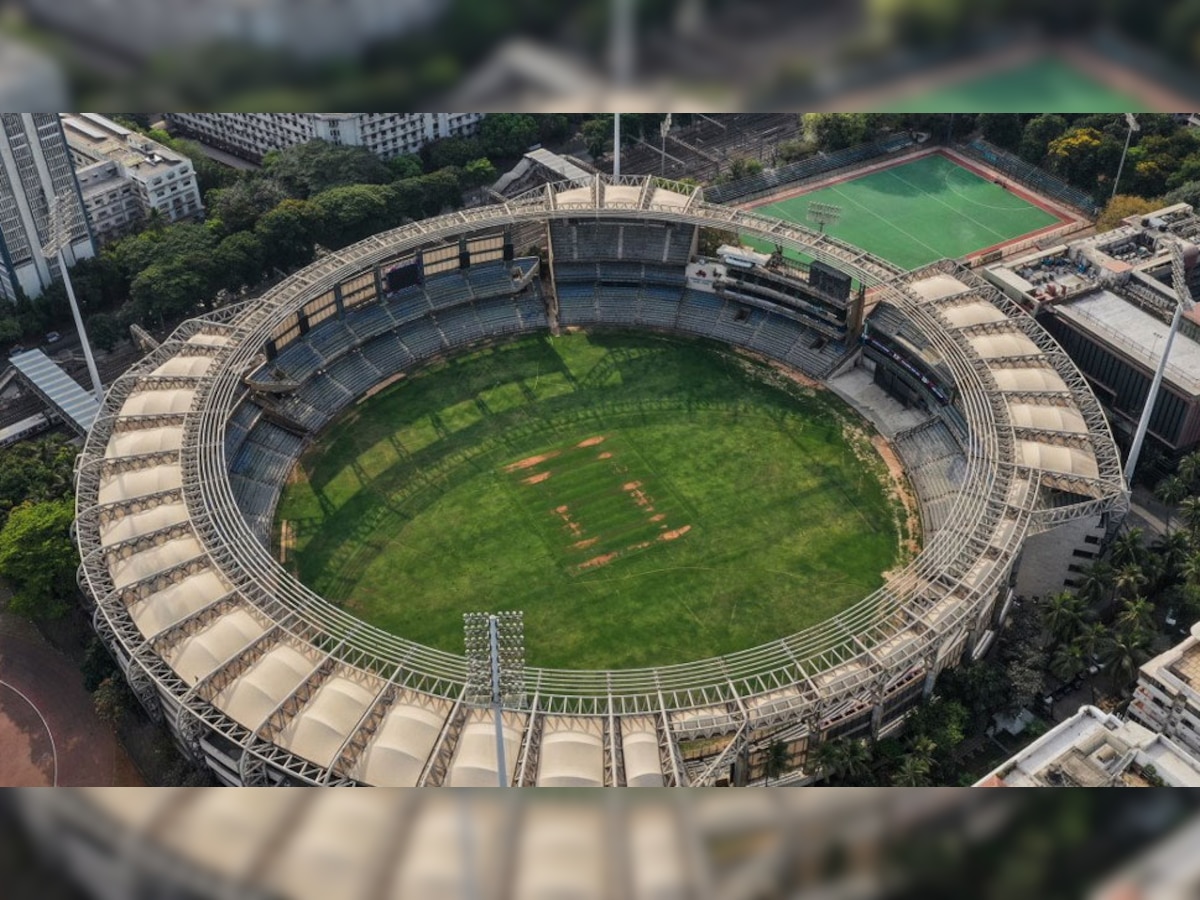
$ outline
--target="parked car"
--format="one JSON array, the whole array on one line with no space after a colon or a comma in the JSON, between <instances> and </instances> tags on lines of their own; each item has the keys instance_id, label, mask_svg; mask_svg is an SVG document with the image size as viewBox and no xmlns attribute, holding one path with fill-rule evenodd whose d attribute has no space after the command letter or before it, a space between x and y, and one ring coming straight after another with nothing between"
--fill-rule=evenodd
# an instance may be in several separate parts
<instances>
[{"instance_id":1,"label":"parked car","mask_svg":"<svg viewBox=\"0 0 1200 900\"><path fill-rule=\"evenodd\" d=\"M9 357L25 352L25 348L21 344L16 344L11 347L9 351Z\"/></svg>"},{"instance_id":2,"label":"parked car","mask_svg":"<svg viewBox=\"0 0 1200 900\"><path fill-rule=\"evenodd\" d=\"M45 334L45 340L47 344L53 344L59 342L62 336L58 331L51 331Z\"/></svg>"}]
</instances>

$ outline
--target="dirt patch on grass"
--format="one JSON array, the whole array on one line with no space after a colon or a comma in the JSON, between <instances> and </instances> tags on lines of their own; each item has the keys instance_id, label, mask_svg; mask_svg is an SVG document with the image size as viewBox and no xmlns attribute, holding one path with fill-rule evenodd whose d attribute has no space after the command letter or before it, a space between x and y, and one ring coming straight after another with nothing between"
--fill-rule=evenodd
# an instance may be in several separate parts
<instances>
[{"instance_id":1,"label":"dirt patch on grass","mask_svg":"<svg viewBox=\"0 0 1200 900\"><path fill-rule=\"evenodd\" d=\"M572 545L574 549L581 550L589 548L598 542L599 538L597 537L590 538L584 539L576 542Z\"/></svg>"},{"instance_id":2,"label":"dirt patch on grass","mask_svg":"<svg viewBox=\"0 0 1200 900\"><path fill-rule=\"evenodd\" d=\"M603 442L606 438L606 436L596 436L584 440L575 445L578 448L585 448L597 445Z\"/></svg>"},{"instance_id":3,"label":"dirt patch on grass","mask_svg":"<svg viewBox=\"0 0 1200 900\"><path fill-rule=\"evenodd\" d=\"M900 571L920 550L921 523L917 498L908 481L903 464L889 442L879 434L871 437L872 444L886 465L890 478L889 496L901 505L904 521L896 523L900 526L902 557L894 571ZM884 577L888 578L893 574L893 570L884 573Z\"/></svg>"},{"instance_id":4,"label":"dirt patch on grass","mask_svg":"<svg viewBox=\"0 0 1200 900\"><path fill-rule=\"evenodd\" d=\"M648 519L650 522L655 523L662 521L667 516L663 513L658 513Z\"/></svg>"},{"instance_id":5,"label":"dirt patch on grass","mask_svg":"<svg viewBox=\"0 0 1200 900\"><path fill-rule=\"evenodd\" d=\"M529 485L533 485L541 483L550 478L552 473L548 471L540 473L522 479L522 483Z\"/></svg>"},{"instance_id":6,"label":"dirt patch on grass","mask_svg":"<svg viewBox=\"0 0 1200 900\"><path fill-rule=\"evenodd\" d=\"M692 527L690 524L683 527L664 532L658 536L658 540L663 541L670 541L678 539L690 531Z\"/></svg>"},{"instance_id":7,"label":"dirt patch on grass","mask_svg":"<svg viewBox=\"0 0 1200 900\"><path fill-rule=\"evenodd\" d=\"M577 568L583 570L602 566L609 563L619 555L617 552L610 552L592 558L580 564Z\"/></svg>"},{"instance_id":8,"label":"dirt patch on grass","mask_svg":"<svg viewBox=\"0 0 1200 900\"><path fill-rule=\"evenodd\" d=\"M631 482L627 482L622 486L622 490L627 492L636 490L641 486L641 482L635 481Z\"/></svg>"},{"instance_id":9,"label":"dirt patch on grass","mask_svg":"<svg viewBox=\"0 0 1200 900\"><path fill-rule=\"evenodd\" d=\"M598 454L597 459L605 460L613 457L613 453L606 451Z\"/></svg>"},{"instance_id":10,"label":"dirt patch on grass","mask_svg":"<svg viewBox=\"0 0 1200 900\"><path fill-rule=\"evenodd\" d=\"M510 464L504 467L504 472L509 473L520 470L531 468L559 455L559 451L553 451L549 453L532 456Z\"/></svg>"}]
</instances>

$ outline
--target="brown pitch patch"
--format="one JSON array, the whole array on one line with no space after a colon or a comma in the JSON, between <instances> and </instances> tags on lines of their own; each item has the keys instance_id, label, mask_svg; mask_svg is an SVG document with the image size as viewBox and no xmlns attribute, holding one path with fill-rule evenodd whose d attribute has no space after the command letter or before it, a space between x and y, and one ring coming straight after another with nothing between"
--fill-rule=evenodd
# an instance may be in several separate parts
<instances>
[{"instance_id":1,"label":"brown pitch patch","mask_svg":"<svg viewBox=\"0 0 1200 900\"><path fill-rule=\"evenodd\" d=\"M634 481L632 482L628 482L623 485L621 490L628 491L633 491L637 489L641 486L641 482Z\"/></svg>"},{"instance_id":2,"label":"brown pitch patch","mask_svg":"<svg viewBox=\"0 0 1200 900\"><path fill-rule=\"evenodd\" d=\"M603 442L607 438L604 436L598 436L589 438L582 441L575 446L578 448L585 448L597 445Z\"/></svg>"},{"instance_id":3,"label":"brown pitch patch","mask_svg":"<svg viewBox=\"0 0 1200 900\"><path fill-rule=\"evenodd\" d=\"M553 451L549 453L532 456L510 464L504 467L504 471L508 473L533 467L549 459L551 459L559 455L559 451Z\"/></svg>"},{"instance_id":4,"label":"brown pitch patch","mask_svg":"<svg viewBox=\"0 0 1200 900\"><path fill-rule=\"evenodd\" d=\"M550 478L552 473L548 471L545 471L522 479L522 483L529 485L539 484Z\"/></svg>"},{"instance_id":5,"label":"brown pitch patch","mask_svg":"<svg viewBox=\"0 0 1200 900\"><path fill-rule=\"evenodd\" d=\"M586 539L575 542L572 546L576 549L581 550L589 548L596 543L600 539L597 537L594 537Z\"/></svg>"},{"instance_id":6,"label":"brown pitch patch","mask_svg":"<svg viewBox=\"0 0 1200 900\"><path fill-rule=\"evenodd\" d=\"M667 541L671 541L683 536L691 530L692 525L685 525L683 527L662 533L658 536L658 540Z\"/></svg>"},{"instance_id":7,"label":"brown pitch patch","mask_svg":"<svg viewBox=\"0 0 1200 900\"><path fill-rule=\"evenodd\" d=\"M591 558L578 566L580 570L606 565L619 555L616 551Z\"/></svg>"},{"instance_id":8,"label":"brown pitch patch","mask_svg":"<svg viewBox=\"0 0 1200 900\"><path fill-rule=\"evenodd\" d=\"M602 460L609 459L613 457L613 452L606 451L598 454L597 458Z\"/></svg>"},{"instance_id":9,"label":"brown pitch patch","mask_svg":"<svg viewBox=\"0 0 1200 900\"><path fill-rule=\"evenodd\" d=\"M650 522L655 523L662 521L666 516L660 513L661 514L656 514L649 519Z\"/></svg>"}]
</instances>

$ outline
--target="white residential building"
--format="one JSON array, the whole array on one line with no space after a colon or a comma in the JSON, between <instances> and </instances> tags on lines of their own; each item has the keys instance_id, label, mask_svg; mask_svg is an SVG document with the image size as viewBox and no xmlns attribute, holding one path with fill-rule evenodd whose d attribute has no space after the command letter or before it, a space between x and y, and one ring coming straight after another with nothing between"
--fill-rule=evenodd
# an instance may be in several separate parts
<instances>
[{"instance_id":1,"label":"white residential building","mask_svg":"<svg viewBox=\"0 0 1200 900\"><path fill-rule=\"evenodd\" d=\"M194 217L204 212L195 172L191 160L138 133L97 114L81 113L61 115L63 128L75 167L85 208L97 240L103 243L128 231L131 226L155 210L169 223Z\"/></svg>"},{"instance_id":2,"label":"white residential building","mask_svg":"<svg viewBox=\"0 0 1200 900\"><path fill-rule=\"evenodd\" d=\"M1131 717L1171 738L1200 756L1200 623L1192 627L1190 636L1177 645L1145 663L1140 669L1139 678L1129 709Z\"/></svg>"},{"instance_id":3,"label":"white residential building","mask_svg":"<svg viewBox=\"0 0 1200 900\"><path fill-rule=\"evenodd\" d=\"M94 255L95 247L82 206L82 200L64 134L57 113L0 113L0 296L11 301L16 300L18 287L30 298L38 296L58 275L58 261L43 257L42 249L50 240L50 210L55 196L64 196L71 205L67 213L72 224L70 238L62 251L68 266Z\"/></svg>"},{"instance_id":4,"label":"white residential building","mask_svg":"<svg viewBox=\"0 0 1200 900\"><path fill-rule=\"evenodd\" d=\"M1200 761L1186 749L1169 738L1139 724L1085 705L1074 715L1060 723L977 782L975 787L1147 787L1151 786L1200 787Z\"/></svg>"},{"instance_id":5,"label":"white residential building","mask_svg":"<svg viewBox=\"0 0 1200 900\"><path fill-rule=\"evenodd\" d=\"M440 138L470 135L477 131L483 113L167 113L167 119L172 128L241 157L257 161L267 152L319 139L340 145L365 147L383 159L419 151L425 144Z\"/></svg>"}]
</instances>

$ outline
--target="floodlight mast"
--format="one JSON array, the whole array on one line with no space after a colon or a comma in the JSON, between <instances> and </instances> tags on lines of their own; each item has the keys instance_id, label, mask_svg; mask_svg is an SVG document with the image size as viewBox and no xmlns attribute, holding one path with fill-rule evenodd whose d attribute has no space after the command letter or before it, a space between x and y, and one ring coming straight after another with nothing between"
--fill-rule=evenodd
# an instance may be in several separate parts
<instances>
[{"instance_id":1,"label":"floodlight mast","mask_svg":"<svg viewBox=\"0 0 1200 900\"><path fill-rule=\"evenodd\" d=\"M70 242L74 224L75 196L68 190L53 197L49 217L49 241L41 250L46 259L56 258L65 287L74 321L83 349L97 404L103 404L104 390L82 319L63 251Z\"/></svg>"},{"instance_id":2,"label":"floodlight mast","mask_svg":"<svg viewBox=\"0 0 1200 900\"><path fill-rule=\"evenodd\" d=\"M464 613L465 642L468 660L468 700L481 704L490 702L493 710L498 764L497 779L499 787L507 787L507 766L503 735L503 706L505 701L521 703L524 692L524 657L523 614L518 611L495 614Z\"/></svg>"},{"instance_id":3,"label":"floodlight mast","mask_svg":"<svg viewBox=\"0 0 1200 900\"><path fill-rule=\"evenodd\" d=\"M1162 355L1154 375L1126 463L1124 475L1128 485L1132 487L1133 478L1147 432L1150 420L1162 382L1172 345L1184 311L1193 309L1195 305L1186 282L1187 273L1183 247L1177 242L1171 242L1172 279L1177 301Z\"/></svg>"}]
</instances>

